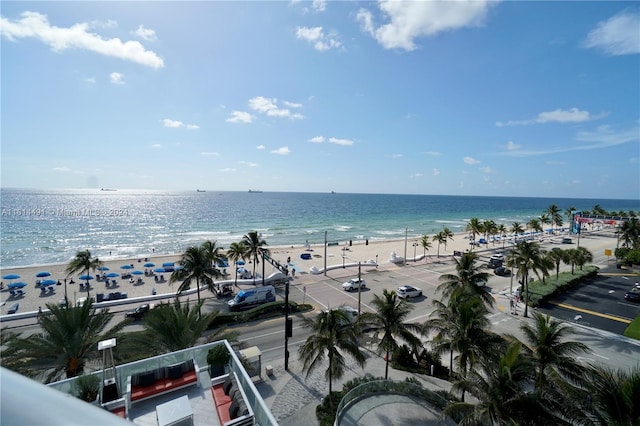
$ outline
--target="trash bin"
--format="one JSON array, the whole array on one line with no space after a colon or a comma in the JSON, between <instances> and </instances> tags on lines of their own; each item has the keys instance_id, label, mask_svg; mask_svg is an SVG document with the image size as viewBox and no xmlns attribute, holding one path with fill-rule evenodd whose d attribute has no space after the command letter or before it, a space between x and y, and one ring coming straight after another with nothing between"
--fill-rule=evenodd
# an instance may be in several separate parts
<instances>
[{"instance_id":1,"label":"trash bin","mask_svg":"<svg viewBox=\"0 0 640 426\"><path fill-rule=\"evenodd\" d=\"M97 303L103 302L104 300L104 294L102 293L97 293L96 296Z\"/></svg>"}]
</instances>

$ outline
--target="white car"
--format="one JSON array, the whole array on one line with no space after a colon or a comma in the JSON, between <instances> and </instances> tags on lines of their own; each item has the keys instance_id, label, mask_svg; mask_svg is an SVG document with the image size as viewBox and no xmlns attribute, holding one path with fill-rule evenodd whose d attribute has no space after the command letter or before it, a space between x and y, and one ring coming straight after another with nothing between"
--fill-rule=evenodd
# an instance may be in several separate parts
<instances>
[{"instance_id":1,"label":"white car","mask_svg":"<svg viewBox=\"0 0 640 426\"><path fill-rule=\"evenodd\" d=\"M397 296L401 298L411 298L418 297L422 296L422 289L408 285L403 285L405 286L400 286L396 291Z\"/></svg>"},{"instance_id":2,"label":"white car","mask_svg":"<svg viewBox=\"0 0 640 426\"><path fill-rule=\"evenodd\" d=\"M353 278L342 284L342 286L343 290L348 291L354 291L358 290L358 288L362 289L366 288L366 284L365 280L356 278Z\"/></svg>"}]
</instances>

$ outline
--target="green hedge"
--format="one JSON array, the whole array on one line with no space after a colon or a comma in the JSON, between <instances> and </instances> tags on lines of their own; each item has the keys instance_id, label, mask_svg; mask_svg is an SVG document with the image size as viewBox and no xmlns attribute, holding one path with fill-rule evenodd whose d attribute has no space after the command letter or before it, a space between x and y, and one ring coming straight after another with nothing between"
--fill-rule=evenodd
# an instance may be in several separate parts
<instances>
[{"instance_id":1,"label":"green hedge","mask_svg":"<svg viewBox=\"0 0 640 426\"><path fill-rule=\"evenodd\" d=\"M567 291L588 280L595 278L599 269L597 266L591 265L585 266L582 270L576 269L572 275L571 272L561 272L556 280L555 274L546 278L544 283L540 280L529 283L529 301L531 306L538 306L543 303L548 299Z\"/></svg>"}]
</instances>

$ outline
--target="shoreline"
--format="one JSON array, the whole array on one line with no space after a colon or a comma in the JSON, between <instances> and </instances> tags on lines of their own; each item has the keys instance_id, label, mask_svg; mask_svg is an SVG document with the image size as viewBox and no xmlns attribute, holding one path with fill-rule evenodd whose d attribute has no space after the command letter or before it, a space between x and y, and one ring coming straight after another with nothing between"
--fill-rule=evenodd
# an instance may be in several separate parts
<instances>
[{"instance_id":1,"label":"shoreline","mask_svg":"<svg viewBox=\"0 0 640 426\"><path fill-rule=\"evenodd\" d=\"M391 262L392 251L400 258L405 258L406 249L406 263L423 262L429 263L438 258L438 244L432 241L429 235L432 246L426 253L426 259L418 238L396 239L371 241L367 244L365 240L336 245L326 247L326 266L373 261L383 270L395 267L402 267L402 262ZM51 273L50 279L63 281L67 276L64 272L67 264L58 264L27 266L0 270L1 277L12 273L20 275L20 280L3 280L4 288L0 293L0 300L4 303L0 310L0 315L5 315L9 307L16 303L20 304L19 313L35 311L49 303L57 303L64 298L64 285L53 286L54 292L43 293L35 285L37 273L44 270ZM267 246L273 259L285 265L287 258L291 257L290 268L296 272L294 284L303 280L309 275L312 267L323 269L325 264L324 244L310 244L308 248L304 245ZM166 273L164 282L156 282L152 276L142 274L143 283L135 285L129 283L128 279L116 278L117 285L106 287L104 281L91 280L90 296L95 297L95 293L126 292L128 298L151 296L154 290L158 295L173 294L177 289L177 285L169 284L170 273ZM157 266L153 268L144 268L145 258L121 258L104 260L103 265L110 268L108 272L123 273L122 265L133 265L133 270L142 271L159 267L165 262L178 262L182 254L163 254L154 253L146 259ZM468 232L454 234L452 241L440 245L440 259L451 260L454 251L464 252L470 249ZM587 246L596 241L595 236L604 237L604 247L615 249L616 239L603 234L606 230L584 233L581 241L582 245ZM480 258L489 257L490 253L509 250L510 245L490 242L482 247L474 247L473 251L480 253ZM86 291L79 289L78 273L69 277L77 281L73 284L67 283L67 293L71 302L86 296ZM27 294L21 297L10 297L8 283L21 281L27 284L22 290ZM565 234L545 235L543 245L557 245L563 248L574 248L576 241L571 245L560 244L558 240ZM269 276L275 269L271 264L265 263L265 276ZM312 253L310 260L304 260L299 256L304 253ZM247 260L246 269L253 272L253 265ZM262 264L256 267L256 273L262 274ZM233 265L228 276L233 277Z\"/></svg>"}]
</instances>

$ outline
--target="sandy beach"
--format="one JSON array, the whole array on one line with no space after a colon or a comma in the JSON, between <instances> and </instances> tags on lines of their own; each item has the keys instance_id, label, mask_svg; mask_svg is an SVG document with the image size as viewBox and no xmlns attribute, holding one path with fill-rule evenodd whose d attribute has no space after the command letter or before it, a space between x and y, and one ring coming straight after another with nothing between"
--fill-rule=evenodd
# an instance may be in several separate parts
<instances>
[{"instance_id":1,"label":"sandy beach","mask_svg":"<svg viewBox=\"0 0 640 426\"><path fill-rule=\"evenodd\" d=\"M64 298L64 283L66 264L48 265L6 269L1 271L0 275L17 274L21 278L16 280L3 280L4 288L0 293L1 300L4 304L0 310L0 315L6 315L9 307L15 303L21 304L18 313L34 312L49 303L57 303ZM399 257L406 258L408 262L413 262L415 257L417 261L426 262L434 261L438 254L438 244L433 242L424 259L424 251L416 238L406 240L362 241L344 242L326 248L326 263L328 267L338 265L372 261L378 263L380 269L384 270L399 265L390 261L393 252ZM295 272L295 280L305 279L312 266L323 270L325 263L325 250L322 244L307 247L299 245L291 246L268 246L273 258L284 264L289 256ZM105 282L92 280L90 293L93 298L96 293L126 292L128 298L150 296L153 290L158 294L172 294L177 290L177 284L169 284L169 273L164 273L165 281L160 283L156 282L153 276L141 275L135 276L143 279L143 284L131 284L128 279L116 278L117 284L106 287ZM133 265L134 270L145 271L144 263L150 262L159 267L166 262L178 262L181 254L166 254L152 253L147 258L119 259L103 259L104 266L108 267L110 272L119 274L123 272L122 265ZM454 251L466 251L470 249L468 234L455 234L453 240L440 246L440 261L450 260ZM594 233L595 238L584 235L580 245L592 250L594 255L601 254L601 248L615 249L616 240ZM36 285L36 273L46 271L52 274L45 279L60 280L61 284L52 286L55 291L43 293ZM80 290L80 281L77 274L71 277L75 283L67 282L67 293L71 302L87 295L86 290ZM575 240L573 245L560 245L561 235L546 236L542 242L543 248L548 249L556 245L564 249L576 247ZM482 257L488 257L493 251L502 251L502 243L491 243L473 248ZM12 297L7 286L11 282L23 281L28 285L23 288L24 296ZM265 268L266 277L277 270L268 263ZM311 253L311 259L305 261L299 256L303 253ZM263 272L261 263L256 269L257 274ZM247 263L246 268L252 272L252 265ZM607 235L612 233L605 230ZM206 296L211 296L207 291Z\"/></svg>"}]
</instances>

